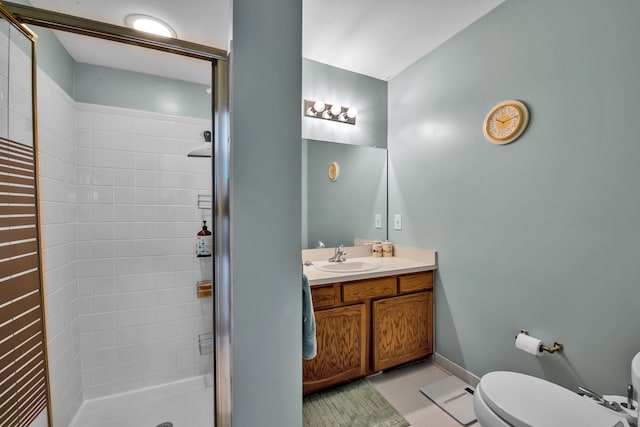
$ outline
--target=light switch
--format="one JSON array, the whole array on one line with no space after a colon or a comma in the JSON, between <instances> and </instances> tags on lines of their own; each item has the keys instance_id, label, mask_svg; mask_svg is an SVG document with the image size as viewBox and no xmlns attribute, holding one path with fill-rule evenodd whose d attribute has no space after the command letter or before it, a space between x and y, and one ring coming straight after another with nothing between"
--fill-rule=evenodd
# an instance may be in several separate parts
<instances>
[{"instance_id":1,"label":"light switch","mask_svg":"<svg viewBox=\"0 0 640 427\"><path fill-rule=\"evenodd\" d=\"M400 214L395 214L394 217L394 230L402 230L402 215Z\"/></svg>"},{"instance_id":2,"label":"light switch","mask_svg":"<svg viewBox=\"0 0 640 427\"><path fill-rule=\"evenodd\" d=\"M375 214L375 228L377 229L381 229L382 227L382 215L380 214Z\"/></svg>"}]
</instances>

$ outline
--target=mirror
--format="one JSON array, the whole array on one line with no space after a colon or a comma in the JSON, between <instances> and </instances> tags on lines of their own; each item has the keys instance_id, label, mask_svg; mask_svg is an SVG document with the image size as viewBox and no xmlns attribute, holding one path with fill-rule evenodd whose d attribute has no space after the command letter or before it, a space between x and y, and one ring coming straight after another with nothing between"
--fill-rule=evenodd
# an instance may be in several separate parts
<instances>
[{"instance_id":1,"label":"mirror","mask_svg":"<svg viewBox=\"0 0 640 427\"><path fill-rule=\"evenodd\" d=\"M302 139L302 249L316 248L320 240L326 247L349 246L357 244L356 239L373 240L387 240L387 149L307 139ZM333 182L329 176L329 169L333 162L337 163L337 178ZM380 215L380 222L376 225L376 215Z\"/></svg>"}]
</instances>

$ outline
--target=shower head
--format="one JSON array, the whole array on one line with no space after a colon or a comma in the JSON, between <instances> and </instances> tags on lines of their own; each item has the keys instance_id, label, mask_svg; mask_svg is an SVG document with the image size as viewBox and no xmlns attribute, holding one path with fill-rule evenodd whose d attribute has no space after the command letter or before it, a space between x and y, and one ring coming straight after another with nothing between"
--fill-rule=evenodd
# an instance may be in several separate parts
<instances>
[{"instance_id":1,"label":"shower head","mask_svg":"<svg viewBox=\"0 0 640 427\"><path fill-rule=\"evenodd\" d=\"M211 139L212 135L210 131L206 130L203 133L203 135L205 142L204 144L188 153L187 156L190 157L212 157L212 144Z\"/></svg>"}]
</instances>

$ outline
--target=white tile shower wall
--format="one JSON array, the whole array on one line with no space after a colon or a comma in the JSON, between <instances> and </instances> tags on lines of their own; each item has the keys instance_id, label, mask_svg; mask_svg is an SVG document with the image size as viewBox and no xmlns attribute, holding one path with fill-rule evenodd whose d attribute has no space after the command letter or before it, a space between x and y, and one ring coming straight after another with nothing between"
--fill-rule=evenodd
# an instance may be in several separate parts
<instances>
[{"instance_id":1,"label":"white tile shower wall","mask_svg":"<svg viewBox=\"0 0 640 427\"><path fill-rule=\"evenodd\" d=\"M10 100L8 112L8 131L9 139L17 141L25 142L33 140L33 125L31 96L32 90L31 57L26 52L30 52L30 45L27 41L26 36L19 35L17 31L11 30L11 39L8 45L9 52L8 75L8 99Z\"/></svg>"},{"instance_id":2,"label":"white tile shower wall","mask_svg":"<svg viewBox=\"0 0 640 427\"><path fill-rule=\"evenodd\" d=\"M54 422L58 426L68 425L82 403L83 397L81 374L78 310L77 262L76 257L76 181L75 102L44 73L38 71L39 161L42 239L46 304L48 349Z\"/></svg>"},{"instance_id":3,"label":"white tile shower wall","mask_svg":"<svg viewBox=\"0 0 640 427\"><path fill-rule=\"evenodd\" d=\"M13 29L9 30L7 25L0 34L0 86L3 90L0 105L0 134L13 140L29 145L33 139L33 123L31 96L32 88L31 59L27 53L31 47L26 42L26 38ZM10 31L11 39L7 35L4 31Z\"/></svg>"},{"instance_id":4,"label":"white tile shower wall","mask_svg":"<svg viewBox=\"0 0 640 427\"><path fill-rule=\"evenodd\" d=\"M211 194L211 160L202 158L187 158L186 154L203 143L202 131L211 129L211 121L79 103L77 107L77 125L78 279L79 341L85 398L94 398L207 373L212 369L212 355L200 356L198 349L198 334L212 332L212 298L197 299L195 283L212 277L212 258L195 258L195 236L204 220L211 224L211 210L197 209L197 194Z\"/></svg>"},{"instance_id":5,"label":"white tile shower wall","mask_svg":"<svg viewBox=\"0 0 640 427\"><path fill-rule=\"evenodd\" d=\"M4 88L8 87L9 73L9 40L6 33L2 32L0 35L0 87ZM0 105L0 133L7 136L9 131L8 126L8 107L3 101Z\"/></svg>"}]
</instances>

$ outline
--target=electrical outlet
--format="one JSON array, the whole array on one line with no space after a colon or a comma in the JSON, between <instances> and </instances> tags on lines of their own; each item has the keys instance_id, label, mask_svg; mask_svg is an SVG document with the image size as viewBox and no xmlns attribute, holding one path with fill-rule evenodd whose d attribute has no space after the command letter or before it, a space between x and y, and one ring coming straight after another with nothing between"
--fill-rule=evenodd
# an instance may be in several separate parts
<instances>
[{"instance_id":1,"label":"electrical outlet","mask_svg":"<svg viewBox=\"0 0 640 427\"><path fill-rule=\"evenodd\" d=\"M381 229L382 227L382 215L380 214L375 214L375 228L377 229Z\"/></svg>"},{"instance_id":2,"label":"electrical outlet","mask_svg":"<svg viewBox=\"0 0 640 427\"><path fill-rule=\"evenodd\" d=\"M395 214L394 217L394 230L402 230L402 215L400 214Z\"/></svg>"}]
</instances>

